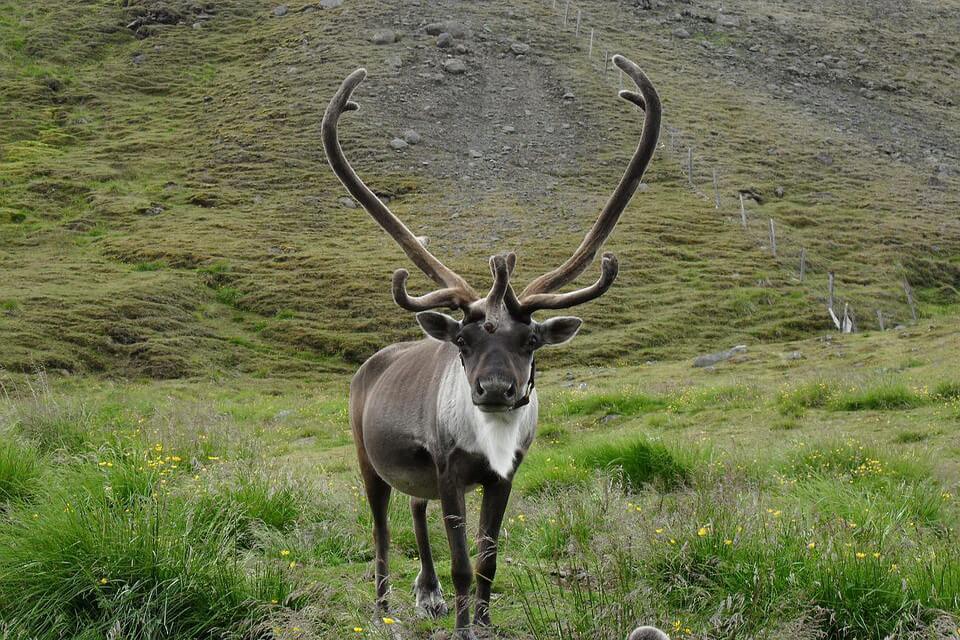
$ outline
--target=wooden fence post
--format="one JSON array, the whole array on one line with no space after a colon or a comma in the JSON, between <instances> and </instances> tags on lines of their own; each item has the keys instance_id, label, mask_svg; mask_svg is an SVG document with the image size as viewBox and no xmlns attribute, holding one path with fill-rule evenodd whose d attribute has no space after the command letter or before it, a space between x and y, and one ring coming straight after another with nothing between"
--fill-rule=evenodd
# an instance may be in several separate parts
<instances>
[{"instance_id":1,"label":"wooden fence post","mask_svg":"<svg viewBox=\"0 0 960 640\"><path fill-rule=\"evenodd\" d=\"M805 248L801 248L800 257L799 279L802 283L804 280L806 267Z\"/></svg>"},{"instance_id":2,"label":"wooden fence post","mask_svg":"<svg viewBox=\"0 0 960 640\"><path fill-rule=\"evenodd\" d=\"M565 5L563 21L563 27L565 28L567 25L569 10L570 0L567 0Z\"/></svg>"},{"instance_id":3,"label":"wooden fence post","mask_svg":"<svg viewBox=\"0 0 960 640\"><path fill-rule=\"evenodd\" d=\"M747 228L747 219L744 202L743 194L741 191L739 194L740 207L741 221L743 229L746 230Z\"/></svg>"},{"instance_id":4,"label":"wooden fence post","mask_svg":"<svg viewBox=\"0 0 960 640\"><path fill-rule=\"evenodd\" d=\"M916 322L918 317L913 295L912 288L905 277L902 282L902 285L906 295L908 303L909 304L913 321Z\"/></svg>"},{"instance_id":5,"label":"wooden fence post","mask_svg":"<svg viewBox=\"0 0 960 640\"><path fill-rule=\"evenodd\" d=\"M832 311L834 307L834 272L830 271L828 274L828 308Z\"/></svg>"},{"instance_id":6,"label":"wooden fence post","mask_svg":"<svg viewBox=\"0 0 960 640\"><path fill-rule=\"evenodd\" d=\"M881 309L877 309L876 313L877 315L878 323L881 331L885 331L885 323L883 314Z\"/></svg>"},{"instance_id":7,"label":"wooden fence post","mask_svg":"<svg viewBox=\"0 0 960 640\"><path fill-rule=\"evenodd\" d=\"M690 187L693 188L694 185L693 180L693 152L692 147L688 147L687 162L688 182Z\"/></svg>"},{"instance_id":8,"label":"wooden fence post","mask_svg":"<svg viewBox=\"0 0 960 640\"><path fill-rule=\"evenodd\" d=\"M592 27L590 33L590 38L588 52L588 58L592 58L592 54L594 38L594 30Z\"/></svg>"},{"instance_id":9,"label":"wooden fence post","mask_svg":"<svg viewBox=\"0 0 960 640\"><path fill-rule=\"evenodd\" d=\"M774 222L773 218L769 218L769 224L770 246L772 256L777 257L776 235Z\"/></svg>"},{"instance_id":10,"label":"wooden fence post","mask_svg":"<svg viewBox=\"0 0 960 640\"><path fill-rule=\"evenodd\" d=\"M576 27L575 34L575 38L579 38L581 22L581 10L577 9Z\"/></svg>"},{"instance_id":11,"label":"wooden fence post","mask_svg":"<svg viewBox=\"0 0 960 640\"><path fill-rule=\"evenodd\" d=\"M721 201L718 182L718 175L717 170L715 167L713 170L713 184L715 195L715 208L719 210L721 207Z\"/></svg>"}]
</instances>

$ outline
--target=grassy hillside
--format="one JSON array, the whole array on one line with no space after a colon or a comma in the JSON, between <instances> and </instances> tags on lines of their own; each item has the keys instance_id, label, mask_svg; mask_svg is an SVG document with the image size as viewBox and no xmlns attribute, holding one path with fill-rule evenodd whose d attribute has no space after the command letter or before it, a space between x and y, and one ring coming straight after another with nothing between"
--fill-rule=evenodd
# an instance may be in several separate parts
<instances>
[{"instance_id":1,"label":"grassy hillside","mask_svg":"<svg viewBox=\"0 0 960 640\"><path fill-rule=\"evenodd\" d=\"M893 325L910 317L899 282L908 278L929 315L956 306L959 281L955 160L949 134L923 157L882 153L863 128L839 127L834 116L847 85L812 75L798 84L738 72L756 41L780 54L780 29L799 24L813 31L813 49L843 52L872 36L846 33L875 23L869 11L822 26L836 11L814 16L783 7L726 5L743 16L743 27L727 30L708 21L715 8L663 3L654 11L633 11L615 3L589 2L583 23L598 31L594 57L548 2L402 5L355 1L330 10L295 2L283 18L272 14L273 4L248 0L201 3L143 1L72 4L3 2L3 100L0 258L3 267L0 364L12 370L46 369L166 378L219 370L267 373L341 370L389 341L416 334L411 318L396 312L388 294L389 273L405 260L363 212L337 202L345 195L327 168L318 140L319 116L341 77L362 63L371 73L358 95L364 109L342 123L345 146L364 176L418 232L430 235L434 251L483 287L487 254L517 249L521 282L558 262L573 248L610 191L639 133L639 116L615 97L616 78L598 72L600 47L633 56L655 79L666 104L664 145L609 246L621 256L622 275L614 292L584 311L589 324L575 357L580 361L637 363L745 341L795 339L830 328L824 307L826 271L837 272L838 296L851 302L861 327L870 328L879 308ZM909 104L956 114L946 95L956 70L934 64L919 51L910 56ZM422 25L453 14L473 31L464 41L468 73L454 76L439 70L447 51L435 47ZM930 48L957 55L935 12L926 11ZM863 52L865 82L880 82L888 66L873 46ZM878 90L871 104L895 120L904 95ZM387 142L411 126L423 132L423 143L398 153ZM762 205L748 197L750 231L739 229L738 190L753 193ZM776 259L763 246L769 217L776 220L779 237ZM400 40L380 47L369 42L374 31L390 27ZM910 121L927 135L958 120L943 116L942 122ZM694 149L693 189L684 173L688 146ZM712 170L718 171L722 209L714 209ZM809 259L804 283L796 277L801 246ZM515 40L532 45L520 59L506 52ZM815 109L798 98L808 90L822 101ZM692 38L671 35L684 24Z\"/></svg>"}]
</instances>

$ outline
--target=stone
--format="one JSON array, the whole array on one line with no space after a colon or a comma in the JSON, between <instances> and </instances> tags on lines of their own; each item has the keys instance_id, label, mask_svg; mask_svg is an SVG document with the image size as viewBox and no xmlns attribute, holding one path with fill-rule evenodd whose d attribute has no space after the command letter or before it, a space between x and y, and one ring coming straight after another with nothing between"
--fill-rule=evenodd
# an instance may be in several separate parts
<instances>
[{"instance_id":1,"label":"stone","mask_svg":"<svg viewBox=\"0 0 960 640\"><path fill-rule=\"evenodd\" d=\"M799 351L792 351L784 354L784 359L789 360L799 360L804 358L803 354Z\"/></svg>"},{"instance_id":2,"label":"stone","mask_svg":"<svg viewBox=\"0 0 960 640\"><path fill-rule=\"evenodd\" d=\"M370 38L371 42L377 45L391 44L397 41L398 37L397 33L388 29L374 32Z\"/></svg>"},{"instance_id":3,"label":"stone","mask_svg":"<svg viewBox=\"0 0 960 640\"><path fill-rule=\"evenodd\" d=\"M343 3L343 0L320 0L320 7L323 9L328 9L340 7Z\"/></svg>"},{"instance_id":4,"label":"stone","mask_svg":"<svg viewBox=\"0 0 960 640\"><path fill-rule=\"evenodd\" d=\"M277 5L273 10L273 15L276 17L282 17L288 14L288 7L285 5Z\"/></svg>"},{"instance_id":5,"label":"stone","mask_svg":"<svg viewBox=\"0 0 960 640\"><path fill-rule=\"evenodd\" d=\"M716 17L716 25L724 27L739 28L741 25L740 17L721 13Z\"/></svg>"},{"instance_id":6,"label":"stone","mask_svg":"<svg viewBox=\"0 0 960 640\"><path fill-rule=\"evenodd\" d=\"M507 134L511 134L515 132L515 127L508 125L506 125L502 127L502 132Z\"/></svg>"},{"instance_id":7,"label":"stone","mask_svg":"<svg viewBox=\"0 0 960 640\"><path fill-rule=\"evenodd\" d=\"M454 49L457 54L462 55L469 53L469 49L462 43L457 43Z\"/></svg>"},{"instance_id":8,"label":"stone","mask_svg":"<svg viewBox=\"0 0 960 640\"><path fill-rule=\"evenodd\" d=\"M694 359L693 366L697 368L701 368L710 367L721 362L727 361L737 355L747 351L746 345L738 345L728 350L720 352L702 355Z\"/></svg>"},{"instance_id":9,"label":"stone","mask_svg":"<svg viewBox=\"0 0 960 640\"><path fill-rule=\"evenodd\" d=\"M672 31L673 36L680 39L688 39L692 36L689 31L682 27L678 27Z\"/></svg>"},{"instance_id":10,"label":"stone","mask_svg":"<svg viewBox=\"0 0 960 640\"><path fill-rule=\"evenodd\" d=\"M445 32L458 39L469 37L470 31L468 27L462 23L454 21L447 21L443 22L436 22L427 24L424 31L429 35L439 36L440 34Z\"/></svg>"},{"instance_id":11,"label":"stone","mask_svg":"<svg viewBox=\"0 0 960 640\"><path fill-rule=\"evenodd\" d=\"M403 132L403 138L406 143L410 145L417 145L421 140L421 136L416 130L410 129Z\"/></svg>"},{"instance_id":12,"label":"stone","mask_svg":"<svg viewBox=\"0 0 960 640\"><path fill-rule=\"evenodd\" d=\"M567 91L563 94L562 99L565 100L571 100L575 99L575 94L571 91Z\"/></svg>"},{"instance_id":13,"label":"stone","mask_svg":"<svg viewBox=\"0 0 960 640\"><path fill-rule=\"evenodd\" d=\"M529 44L524 43L520 42L516 42L510 45L510 51L515 55L523 55L528 54L531 48Z\"/></svg>"},{"instance_id":14,"label":"stone","mask_svg":"<svg viewBox=\"0 0 960 640\"><path fill-rule=\"evenodd\" d=\"M456 75L465 73L467 69L466 63L462 60L458 58L449 58L443 62L443 69L448 73Z\"/></svg>"},{"instance_id":15,"label":"stone","mask_svg":"<svg viewBox=\"0 0 960 640\"><path fill-rule=\"evenodd\" d=\"M816 160L825 166L829 166L833 164L833 157L826 153L821 153L816 156Z\"/></svg>"},{"instance_id":16,"label":"stone","mask_svg":"<svg viewBox=\"0 0 960 640\"><path fill-rule=\"evenodd\" d=\"M404 139L400 138L395 138L390 141L390 147L396 150L400 150L404 149L408 147L408 143Z\"/></svg>"},{"instance_id":17,"label":"stone","mask_svg":"<svg viewBox=\"0 0 960 640\"><path fill-rule=\"evenodd\" d=\"M482 158L483 154L479 151L474 149L469 149L468 151L468 155L472 158Z\"/></svg>"},{"instance_id":18,"label":"stone","mask_svg":"<svg viewBox=\"0 0 960 640\"><path fill-rule=\"evenodd\" d=\"M342 207L350 209L356 209L357 205L356 201L352 198L348 197L342 197L338 199L338 202Z\"/></svg>"},{"instance_id":19,"label":"stone","mask_svg":"<svg viewBox=\"0 0 960 640\"><path fill-rule=\"evenodd\" d=\"M453 45L453 37L447 32L443 32L437 37L436 46L439 48L447 48Z\"/></svg>"},{"instance_id":20,"label":"stone","mask_svg":"<svg viewBox=\"0 0 960 640\"><path fill-rule=\"evenodd\" d=\"M785 194L785 190L783 186L777 186L774 191L776 197L781 198L783 198Z\"/></svg>"}]
</instances>

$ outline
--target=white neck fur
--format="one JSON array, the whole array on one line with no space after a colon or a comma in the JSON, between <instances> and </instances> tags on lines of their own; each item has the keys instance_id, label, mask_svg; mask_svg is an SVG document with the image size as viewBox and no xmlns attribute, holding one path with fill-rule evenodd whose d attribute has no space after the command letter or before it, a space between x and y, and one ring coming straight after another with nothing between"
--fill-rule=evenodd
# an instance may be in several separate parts
<instances>
[{"instance_id":1,"label":"white neck fur","mask_svg":"<svg viewBox=\"0 0 960 640\"><path fill-rule=\"evenodd\" d=\"M490 413L480 411L472 402L470 386L459 360L454 360L447 368L442 377L438 397L438 420L440 429L452 437L457 446L472 453L483 455L496 473L505 478L514 470L516 452L522 443L529 439L536 427L538 408L536 391L532 390L527 405L505 412Z\"/></svg>"}]
</instances>

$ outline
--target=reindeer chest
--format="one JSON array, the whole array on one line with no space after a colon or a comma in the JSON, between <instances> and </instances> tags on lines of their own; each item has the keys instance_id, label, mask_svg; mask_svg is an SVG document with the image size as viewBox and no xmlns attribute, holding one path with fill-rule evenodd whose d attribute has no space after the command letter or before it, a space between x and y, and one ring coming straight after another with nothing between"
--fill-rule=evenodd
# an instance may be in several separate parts
<instances>
[{"instance_id":1,"label":"reindeer chest","mask_svg":"<svg viewBox=\"0 0 960 640\"><path fill-rule=\"evenodd\" d=\"M479 410L471 401L469 388L458 368L452 366L443 377L438 398L437 422L439 441L442 449L463 454L474 461L473 467L479 473L486 467L501 477L506 478L512 475L533 439L536 427L538 407L536 392L532 391L529 404L510 411L487 413Z\"/></svg>"}]
</instances>

